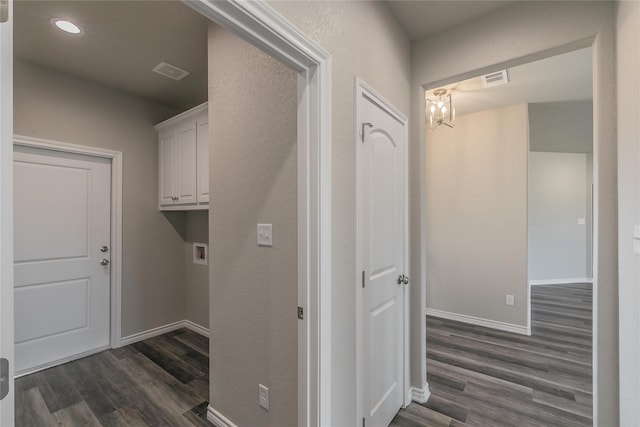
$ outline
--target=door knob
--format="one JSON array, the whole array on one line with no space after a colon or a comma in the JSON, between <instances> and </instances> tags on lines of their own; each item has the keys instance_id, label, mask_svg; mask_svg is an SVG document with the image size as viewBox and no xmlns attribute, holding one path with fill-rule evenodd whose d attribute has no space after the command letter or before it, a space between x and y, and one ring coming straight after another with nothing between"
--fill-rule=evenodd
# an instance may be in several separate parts
<instances>
[{"instance_id":1,"label":"door knob","mask_svg":"<svg viewBox=\"0 0 640 427\"><path fill-rule=\"evenodd\" d=\"M404 284L406 284L405 285L409 283L409 279L408 276L404 275L399 275L397 280L397 284L401 285Z\"/></svg>"},{"instance_id":2,"label":"door knob","mask_svg":"<svg viewBox=\"0 0 640 427\"><path fill-rule=\"evenodd\" d=\"M108 251L108 247L106 246L102 246L100 249L101 253L102 251L103 253Z\"/></svg>"},{"instance_id":3,"label":"door knob","mask_svg":"<svg viewBox=\"0 0 640 427\"><path fill-rule=\"evenodd\" d=\"M100 265L105 266L109 265L110 261L107 259L105 258L99 261Z\"/></svg>"}]
</instances>

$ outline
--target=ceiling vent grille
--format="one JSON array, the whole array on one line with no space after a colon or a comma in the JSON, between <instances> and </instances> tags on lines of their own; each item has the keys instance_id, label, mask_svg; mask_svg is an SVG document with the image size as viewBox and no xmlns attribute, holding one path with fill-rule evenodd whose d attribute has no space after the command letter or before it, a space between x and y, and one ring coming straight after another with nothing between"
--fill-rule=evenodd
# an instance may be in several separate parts
<instances>
[{"instance_id":1,"label":"ceiling vent grille","mask_svg":"<svg viewBox=\"0 0 640 427\"><path fill-rule=\"evenodd\" d=\"M166 77L170 78L174 80L180 80L189 75L190 72L182 69L171 64L165 62L161 62L161 63L154 67L153 71Z\"/></svg>"},{"instance_id":2,"label":"ceiling vent grille","mask_svg":"<svg viewBox=\"0 0 640 427\"><path fill-rule=\"evenodd\" d=\"M509 83L508 75L506 70L502 70L497 72L492 73L482 76L482 81L485 88L501 85Z\"/></svg>"}]
</instances>

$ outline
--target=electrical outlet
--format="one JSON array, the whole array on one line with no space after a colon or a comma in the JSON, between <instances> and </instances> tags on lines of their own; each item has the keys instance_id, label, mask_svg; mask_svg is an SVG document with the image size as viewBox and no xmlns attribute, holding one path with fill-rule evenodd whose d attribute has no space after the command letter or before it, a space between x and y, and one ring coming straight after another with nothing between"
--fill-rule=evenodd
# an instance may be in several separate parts
<instances>
[{"instance_id":1,"label":"electrical outlet","mask_svg":"<svg viewBox=\"0 0 640 427\"><path fill-rule=\"evenodd\" d=\"M263 385L259 383L259 404L260 406L268 411L269 409L269 389Z\"/></svg>"},{"instance_id":2,"label":"electrical outlet","mask_svg":"<svg viewBox=\"0 0 640 427\"><path fill-rule=\"evenodd\" d=\"M257 244L260 246L269 246L269 247L273 246L272 228L272 224L257 224Z\"/></svg>"},{"instance_id":3,"label":"electrical outlet","mask_svg":"<svg viewBox=\"0 0 640 427\"><path fill-rule=\"evenodd\" d=\"M507 294L506 297L506 304L512 306L516 305L515 304L515 299L514 295Z\"/></svg>"}]
</instances>

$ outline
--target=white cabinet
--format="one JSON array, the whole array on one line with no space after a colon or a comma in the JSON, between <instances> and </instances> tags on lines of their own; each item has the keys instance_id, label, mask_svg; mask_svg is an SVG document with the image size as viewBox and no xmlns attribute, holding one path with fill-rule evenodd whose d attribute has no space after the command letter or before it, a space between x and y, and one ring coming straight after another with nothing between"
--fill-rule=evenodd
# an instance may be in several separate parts
<instances>
[{"instance_id":1,"label":"white cabinet","mask_svg":"<svg viewBox=\"0 0 640 427\"><path fill-rule=\"evenodd\" d=\"M208 209L209 195L208 119L207 102L155 126L159 134L159 205L161 210L181 210Z\"/></svg>"}]
</instances>

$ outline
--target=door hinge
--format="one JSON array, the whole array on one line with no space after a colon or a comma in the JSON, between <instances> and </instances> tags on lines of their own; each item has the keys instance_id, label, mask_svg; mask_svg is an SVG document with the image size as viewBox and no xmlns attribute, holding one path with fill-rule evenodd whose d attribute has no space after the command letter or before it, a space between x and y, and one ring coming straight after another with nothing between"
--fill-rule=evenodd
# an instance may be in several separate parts
<instances>
[{"instance_id":1,"label":"door hinge","mask_svg":"<svg viewBox=\"0 0 640 427\"><path fill-rule=\"evenodd\" d=\"M0 361L0 400L4 399L8 395L9 391L9 385L10 381L9 376L9 362L6 358L1 358Z\"/></svg>"},{"instance_id":2,"label":"door hinge","mask_svg":"<svg viewBox=\"0 0 640 427\"><path fill-rule=\"evenodd\" d=\"M363 269L362 274L362 288L365 288L365 272Z\"/></svg>"},{"instance_id":3,"label":"door hinge","mask_svg":"<svg viewBox=\"0 0 640 427\"><path fill-rule=\"evenodd\" d=\"M297 313L298 319L303 320L304 318L303 307L297 307Z\"/></svg>"},{"instance_id":4,"label":"door hinge","mask_svg":"<svg viewBox=\"0 0 640 427\"><path fill-rule=\"evenodd\" d=\"M0 0L0 22L6 22L8 21L9 13L9 0Z\"/></svg>"}]
</instances>

